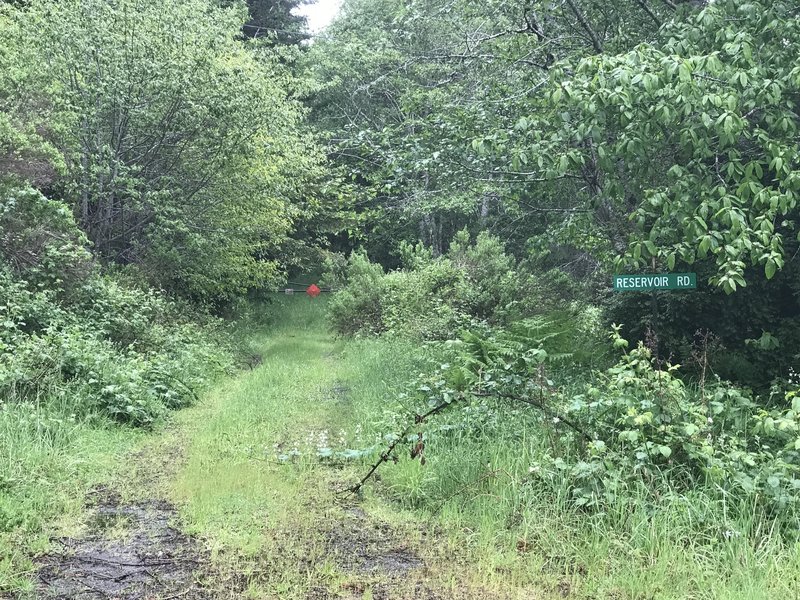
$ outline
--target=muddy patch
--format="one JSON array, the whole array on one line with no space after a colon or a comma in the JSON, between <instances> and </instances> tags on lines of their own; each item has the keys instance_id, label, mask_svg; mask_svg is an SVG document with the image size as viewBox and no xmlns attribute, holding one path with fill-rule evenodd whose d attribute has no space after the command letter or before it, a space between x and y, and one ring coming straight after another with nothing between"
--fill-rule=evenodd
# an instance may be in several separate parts
<instances>
[{"instance_id":1,"label":"muddy patch","mask_svg":"<svg viewBox=\"0 0 800 600\"><path fill-rule=\"evenodd\" d=\"M350 402L349 394L350 392L350 387L343 382L337 380L332 387L328 389L323 398L328 402L340 404Z\"/></svg>"},{"instance_id":2,"label":"muddy patch","mask_svg":"<svg viewBox=\"0 0 800 600\"><path fill-rule=\"evenodd\" d=\"M62 599L70 598L130 600L139 599L205 599L210 597L195 578L205 559L197 541L176 529L177 514L175 508L167 502L155 500L132 504L123 504L112 494L104 493L95 502L88 520L88 533L80 538L60 538L53 541L54 552L37 559L39 564L37 598Z\"/></svg>"},{"instance_id":3,"label":"muddy patch","mask_svg":"<svg viewBox=\"0 0 800 600\"><path fill-rule=\"evenodd\" d=\"M423 562L412 549L398 539L391 527L384 523L372 521L360 507L350 507L345 509L343 517L328 534L328 546L337 563L343 570L363 574L374 574L392 577L402 576L423 566Z\"/></svg>"}]
</instances>

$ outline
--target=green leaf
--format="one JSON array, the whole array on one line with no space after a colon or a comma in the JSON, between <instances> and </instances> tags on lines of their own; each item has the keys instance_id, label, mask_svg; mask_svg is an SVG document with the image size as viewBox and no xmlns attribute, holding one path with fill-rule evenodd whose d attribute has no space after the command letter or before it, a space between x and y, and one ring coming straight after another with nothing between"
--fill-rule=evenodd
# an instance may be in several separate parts
<instances>
[{"instance_id":1,"label":"green leaf","mask_svg":"<svg viewBox=\"0 0 800 600\"><path fill-rule=\"evenodd\" d=\"M767 261L765 265L765 274L767 279L772 279L776 272L777 267L774 261L770 257Z\"/></svg>"}]
</instances>

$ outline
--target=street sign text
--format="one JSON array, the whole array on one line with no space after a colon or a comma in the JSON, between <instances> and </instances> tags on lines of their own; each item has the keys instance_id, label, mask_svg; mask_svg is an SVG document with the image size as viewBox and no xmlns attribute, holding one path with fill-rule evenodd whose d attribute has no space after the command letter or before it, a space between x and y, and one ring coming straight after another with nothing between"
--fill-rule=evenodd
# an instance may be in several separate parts
<instances>
[{"instance_id":1,"label":"street sign text","mask_svg":"<svg viewBox=\"0 0 800 600\"><path fill-rule=\"evenodd\" d=\"M613 276L613 287L614 291L643 291L666 290L696 289L697 285L697 277L695 273L685 273L681 274L671 273L666 274L617 275Z\"/></svg>"}]
</instances>

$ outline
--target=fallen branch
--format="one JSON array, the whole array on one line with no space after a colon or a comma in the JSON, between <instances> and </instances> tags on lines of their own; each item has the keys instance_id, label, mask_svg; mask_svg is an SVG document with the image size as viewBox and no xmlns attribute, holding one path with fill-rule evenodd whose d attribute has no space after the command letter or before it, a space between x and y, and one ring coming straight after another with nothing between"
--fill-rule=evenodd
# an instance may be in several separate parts
<instances>
[{"instance_id":1,"label":"fallen branch","mask_svg":"<svg viewBox=\"0 0 800 600\"><path fill-rule=\"evenodd\" d=\"M568 427L588 441L594 441L593 437L575 423L562 415L552 410L543 403L528 397L518 396L496 392L490 393L479 393L474 395L481 397L493 397L520 402L524 403L539 409L553 419L556 424L562 424Z\"/></svg>"},{"instance_id":2,"label":"fallen branch","mask_svg":"<svg viewBox=\"0 0 800 600\"><path fill-rule=\"evenodd\" d=\"M411 431L415 425L422 424L426 419L443 411L465 397L461 394L458 398L451 401L442 403L432 408L423 414L417 414L414 418L414 422L408 425L390 444L384 453L383 452L378 460L358 483L344 491L354 494L358 493L365 483L370 479L380 466L391 458L392 454L401 441L405 439Z\"/></svg>"},{"instance_id":3,"label":"fallen branch","mask_svg":"<svg viewBox=\"0 0 800 600\"><path fill-rule=\"evenodd\" d=\"M426 419L443 411L466 397L462 392L457 399L437 405L422 415L415 415L414 422L410 424L398 435L393 440L379 458L357 484L343 491L352 494L357 494L367 481L371 478L381 465L390 460L396 448L408 435L415 425L423 423ZM574 422L546 406L544 403L529 397L506 394L499 392L470 393L474 397L491 397L519 402L535 407L550 417L557 424L562 424L571 429L587 441L593 441L594 438Z\"/></svg>"},{"instance_id":4,"label":"fallen branch","mask_svg":"<svg viewBox=\"0 0 800 600\"><path fill-rule=\"evenodd\" d=\"M145 568L157 566L173 565L179 563L193 563L200 564L204 562L196 559L184 558L173 558L162 560L132 563L134 562L119 561L89 556L74 556L70 559L85 563L101 564L115 566L141 568Z\"/></svg>"}]
</instances>

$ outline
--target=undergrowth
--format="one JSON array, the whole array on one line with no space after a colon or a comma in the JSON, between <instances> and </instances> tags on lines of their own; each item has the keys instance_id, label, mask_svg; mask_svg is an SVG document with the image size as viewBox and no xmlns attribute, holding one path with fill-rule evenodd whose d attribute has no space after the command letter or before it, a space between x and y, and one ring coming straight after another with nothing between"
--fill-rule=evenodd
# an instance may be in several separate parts
<instances>
[{"instance_id":1,"label":"undergrowth","mask_svg":"<svg viewBox=\"0 0 800 600\"><path fill-rule=\"evenodd\" d=\"M110 475L110 465L138 436L137 430L156 428L172 410L194 403L208 384L232 365L232 355L224 341L223 322L140 284L134 272L104 272L93 259L68 207L26 187L10 183L0 186L0 422L0 591L15 587L24 579L28 555L43 543L54 521L79 509L84 491Z\"/></svg>"},{"instance_id":2,"label":"undergrowth","mask_svg":"<svg viewBox=\"0 0 800 600\"><path fill-rule=\"evenodd\" d=\"M528 377L544 388L546 397L531 389L527 400L492 382L497 377L514 377L514 367L494 370L478 357L480 379L469 395L464 397L465 381L454 374L455 348L427 347L432 365L392 407L383 402L371 406L383 418L364 421L364 442L397 431L435 403L451 401L447 410L415 426L393 458L381 465L372 491L449 530L487 570L502 568L519 586L535 582L584 597L655 598L762 598L791 597L797 593L800 544L797 539L796 472L786 440L791 424L775 425L772 450L763 431L764 420L791 417L785 410L772 418L753 408L746 396L734 403L736 390L724 384L709 385L705 391L683 385L672 373L652 368L646 349L635 349L624 355L618 364L593 375L564 363L548 365L545 357ZM675 395L662 413L643 406L662 384ZM739 432L728 419L747 420L747 429ZM697 412L705 401L717 422ZM598 399L587 399L598 389L604 390ZM722 399L732 403L718 413Z\"/></svg>"},{"instance_id":3,"label":"undergrowth","mask_svg":"<svg viewBox=\"0 0 800 600\"><path fill-rule=\"evenodd\" d=\"M617 325L607 332L601 311L582 300L558 302L552 295L559 287L513 271L513 279L530 285L527 309L508 296L502 278L471 278L469 267L458 261L459 245L447 256L435 260L417 247L405 269L387 274L357 253L337 270L346 287L329 305L333 325L337 331L422 341L427 364L393 403L374 405L363 446L370 457L363 471L376 464L375 490L406 508L453 527L495 568L500 564L520 582L545 579L555 587L591 597L738 598L789 597L798 593L797 567L800 563L800 410L797 382L788 377L777 380L767 395L715 377L703 347L696 348L691 371L660 358L652 339L631 347ZM472 247L487 263L503 264L502 247L485 236ZM466 296L459 284L479 284ZM476 297L493 299L493 304L469 300Z\"/></svg>"}]
</instances>

